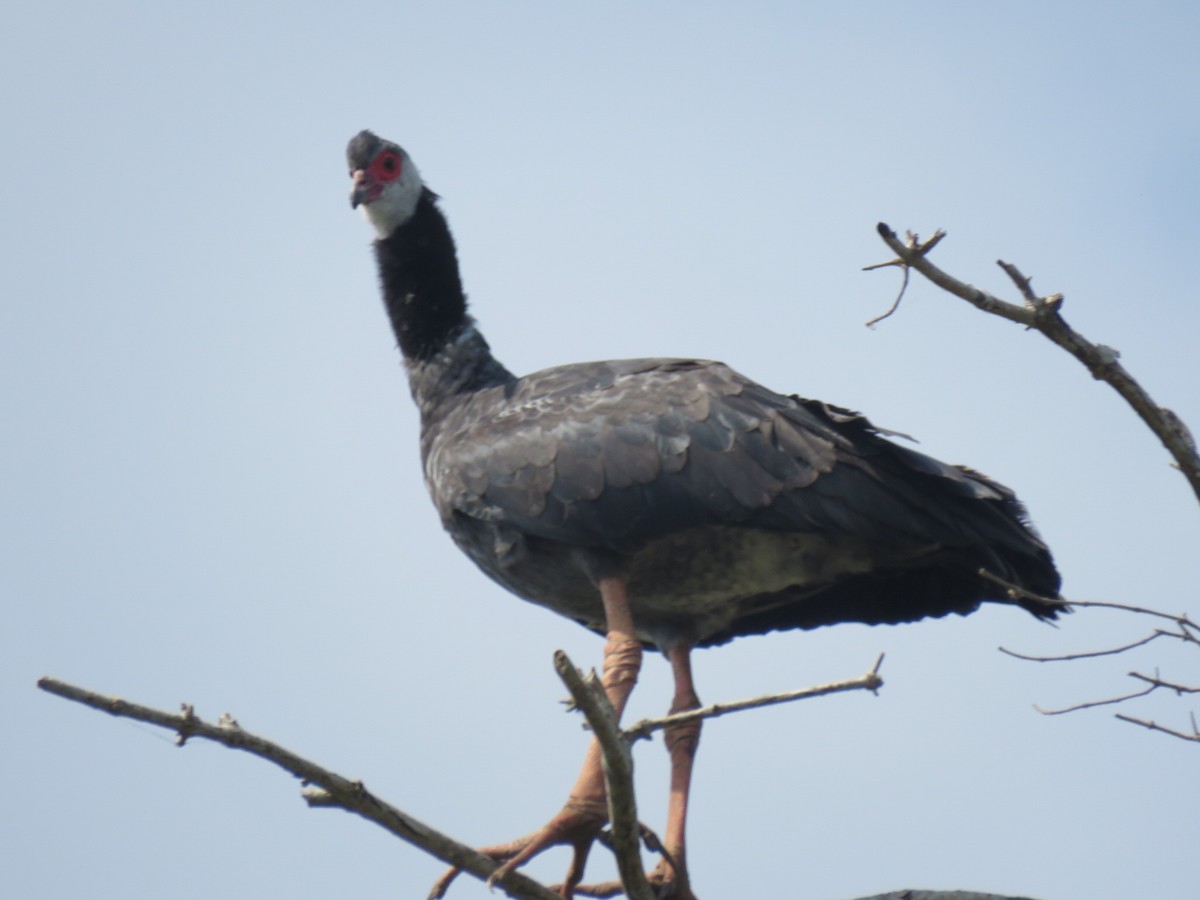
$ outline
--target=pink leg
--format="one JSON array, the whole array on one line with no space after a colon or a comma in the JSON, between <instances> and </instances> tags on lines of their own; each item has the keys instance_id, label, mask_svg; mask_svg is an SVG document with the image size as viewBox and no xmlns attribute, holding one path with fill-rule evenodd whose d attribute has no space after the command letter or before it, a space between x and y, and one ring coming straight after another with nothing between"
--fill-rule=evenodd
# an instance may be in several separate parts
<instances>
[{"instance_id":1,"label":"pink leg","mask_svg":"<svg viewBox=\"0 0 1200 900\"><path fill-rule=\"evenodd\" d=\"M664 734L671 761L671 778L667 822L662 841L670 858L662 861L650 877L653 882L671 884L668 896L675 900L696 900L690 889L686 863L686 822L693 765L701 730L701 723L699 719L668 728ZM691 671L689 646L677 646L664 651L672 667L675 684L675 696L670 710L671 714L699 708L700 702L694 688Z\"/></svg>"},{"instance_id":2,"label":"pink leg","mask_svg":"<svg viewBox=\"0 0 1200 900\"><path fill-rule=\"evenodd\" d=\"M582 877L584 864L593 841L608 820L606 792L599 745L593 738L588 748L582 768L562 810L538 831L510 843L481 848L480 852L504 863L488 879L489 886L549 847L560 844L570 844L574 849L574 857L559 894L570 899ZM642 646L637 640L623 580L613 578L601 580L599 586L606 616L607 639L604 653L603 682L607 695L619 718L636 683L642 661ZM451 869L438 880L430 895L430 900L442 897L459 870Z\"/></svg>"}]
</instances>

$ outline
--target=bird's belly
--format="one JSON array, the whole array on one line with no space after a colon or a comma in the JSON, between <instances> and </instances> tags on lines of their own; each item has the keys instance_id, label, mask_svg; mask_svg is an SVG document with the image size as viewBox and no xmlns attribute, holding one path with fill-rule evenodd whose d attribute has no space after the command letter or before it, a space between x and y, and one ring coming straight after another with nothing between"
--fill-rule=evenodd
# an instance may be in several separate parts
<instances>
[{"instance_id":1,"label":"bird's belly","mask_svg":"<svg viewBox=\"0 0 1200 900\"><path fill-rule=\"evenodd\" d=\"M818 589L842 578L871 570L879 561L881 548L863 539L740 527L706 526L657 539L632 556L627 572L627 587L636 625L646 638L660 645L677 641L698 642L725 629L751 606L756 613L764 611L763 597L791 589Z\"/></svg>"},{"instance_id":2,"label":"bird's belly","mask_svg":"<svg viewBox=\"0 0 1200 900\"><path fill-rule=\"evenodd\" d=\"M626 554L528 535L462 515L447 524L456 542L486 574L520 597L554 611L602 634L606 630L597 577L616 576L624 579L638 637L661 648L679 644L705 644L716 636L737 634L739 620L762 616L777 608L805 604L808 596L840 581L887 566L902 565L929 552L927 546L836 535L786 531L750 526L705 525L663 535Z\"/></svg>"},{"instance_id":3,"label":"bird's belly","mask_svg":"<svg viewBox=\"0 0 1200 900\"><path fill-rule=\"evenodd\" d=\"M746 527L704 526L662 537L617 560L617 573L625 579L638 637L661 648L681 643L698 644L727 631L740 617L760 614L785 603L803 602L801 595L871 569L897 551L860 538L776 531ZM510 565L498 565L490 544L462 545L486 573L517 595L555 611L601 633L605 631L603 608L585 550L551 541L529 540Z\"/></svg>"}]
</instances>

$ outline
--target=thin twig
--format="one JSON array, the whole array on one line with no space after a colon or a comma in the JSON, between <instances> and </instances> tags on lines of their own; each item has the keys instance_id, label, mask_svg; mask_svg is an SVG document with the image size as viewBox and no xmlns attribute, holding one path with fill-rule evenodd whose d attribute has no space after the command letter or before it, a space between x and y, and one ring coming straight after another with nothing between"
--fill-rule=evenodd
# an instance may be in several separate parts
<instances>
[{"instance_id":1,"label":"thin twig","mask_svg":"<svg viewBox=\"0 0 1200 900\"><path fill-rule=\"evenodd\" d=\"M1121 703L1148 695L1157 688L1152 685L1146 689L1126 695L1097 701L1092 701L1081 703L1068 707L1053 709L1044 709L1035 705L1034 707L1039 713L1049 716L1060 715L1084 709Z\"/></svg>"},{"instance_id":2,"label":"thin twig","mask_svg":"<svg viewBox=\"0 0 1200 900\"><path fill-rule=\"evenodd\" d=\"M721 704L715 704L663 717L643 719L624 730L624 735L631 740L646 738L654 731L691 721L717 717L728 713L854 690L868 690L874 693L884 684L883 679L877 674L885 656L881 653L871 670L859 678Z\"/></svg>"},{"instance_id":3,"label":"thin twig","mask_svg":"<svg viewBox=\"0 0 1200 900\"><path fill-rule=\"evenodd\" d=\"M641 858L640 845L641 832L638 821L633 780L633 760L629 743L621 733L615 712L594 672L585 678L574 666L565 652L559 650L554 655L555 669L571 694L576 705L584 714L601 749L607 792L612 843L622 883L630 900L655 900L655 895L646 877Z\"/></svg>"},{"instance_id":4,"label":"thin twig","mask_svg":"<svg viewBox=\"0 0 1200 900\"><path fill-rule=\"evenodd\" d=\"M1028 661L1043 662L1067 661L1118 654L1143 646L1160 637L1172 637L1200 646L1197 636L1198 630L1185 614L1172 614L1133 605L1102 601L1056 601L1032 593L980 569L979 574L986 579L1003 586L1013 599L1022 598L1038 602L1067 603L1071 608L1084 607L1112 609L1166 619L1179 626L1178 632L1157 629L1146 637L1112 649L1055 656L1038 656L1022 654L1000 647L1001 652ZM1147 689L1103 700L1085 702L1059 709L1047 710L1036 707L1044 715L1058 715L1095 707L1122 703L1143 697L1161 688L1175 691L1178 695L1200 693L1200 688L1164 681L1156 675L1152 677L1130 671L1129 676L1147 683ZM1194 738L1154 723L1118 714L1118 718L1191 740L1200 740L1200 734Z\"/></svg>"},{"instance_id":5,"label":"thin twig","mask_svg":"<svg viewBox=\"0 0 1200 900\"><path fill-rule=\"evenodd\" d=\"M1157 674L1153 677L1144 675L1137 672L1129 672L1129 677L1146 682L1151 686L1151 690L1158 688L1163 688L1173 691L1178 695L1200 693L1200 686L1190 686L1162 680Z\"/></svg>"},{"instance_id":6,"label":"thin twig","mask_svg":"<svg viewBox=\"0 0 1200 900\"><path fill-rule=\"evenodd\" d=\"M892 304L887 311L868 320L865 324L868 327L872 327L895 313L899 306L905 294L909 281L909 266L903 266L903 276L900 288ZM883 265L891 265L895 263L886 263L866 268L877 268Z\"/></svg>"},{"instance_id":7,"label":"thin twig","mask_svg":"<svg viewBox=\"0 0 1200 900\"><path fill-rule=\"evenodd\" d=\"M1193 733L1190 735L1158 724L1150 720L1145 720L1117 713L1115 717L1123 721L1139 725L1151 730L1160 732L1175 736L1184 740L1195 742L1200 742L1200 730L1197 729L1193 718Z\"/></svg>"},{"instance_id":8,"label":"thin twig","mask_svg":"<svg viewBox=\"0 0 1200 900\"><path fill-rule=\"evenodd\" d=\"M984 311L1010 320L1037 331L1068 352L1086 367L1094 378L1106 382L1123 397L1164 445L1200 500L1200 457L1192 434L1174 412L1158 405L1140 385L1118 362L1119 354L1110 347L1090 342L1069 326L1061 316L1062 294L1039 297L1034 293L1028 279L1009 263L998 261L1025 297L1025 305L1012 304L951 276L929 261L928 253L932 246L920 245L911 233L907 242L901 241L888 225L879 222L876 232L905 265L916 269L933 283Z\"/></svg>"},{"instance_id":9,"label":"thin twig","mask_svg":"<svg viewBox=\"0 0 1200 900\"><path fill-rule=\"evenodd\" d=\"M1025 300L1028 308L1035 309L1043 302L1032 289L1031 280L1027 277L1014 265L998 259L996 264L1005 271L1021 293Z\"/></svg>"},{"instance_id":10,"label":"thin twig","mask_svg":"<svg viewBox=\"0 0 1200 900\"><path fill-rule=\"evenodd\" d=\"M904 297L909 281L910 265L901 258L897 258L886 262L863 266L862 271L871 271L888 267L899 267L903 274L901 286L890 308L885 312L869 320L864 324L868 327L872 327L895 313ZM914 247L914 252L925 254L932 250L944 237L946 233L939 229L928 241L920 244L918 236L910 232L908 233L909 245Z\"/></svg>"},{"instance_id":11,"label":"thin twig","mask_svg":"<svg viewBox=\"0 0 1200 900\"><path fill-rule=\"evenodd\" d=\"M1157 629L1153 633L1141 639L1122 646L1105 650L1084 652L1052 656L1029 655L1010 650L1002 646L998 648L1003 653L1022 660L1040 662L1053 662L1068 661L1112 655L1116 655L1138 647L1143 646L1160 637L1174 637L1180 639L1185 639L1182 635Z\"/></svg>"},{"instance_id":12,"label":"thin twig","mask_svg":"<svg viewBox=\"0 0 1200 900\"><path fill-rule=\"evenodd\" d=\"M175 714L101 694L44 676L37 683L39 688L53 694L111 714L160 726L177 732L179 745L191 738L207 739L264 758L309 784L318 785L321 791L303 791L304 799L315 807L335 806L357 814L443 861L485 879L499 866L495 861L439 832L371 794L360 781L353 781L326 769L270 741L242 729L233 719L226 716L217 724L206 722L195 715L191 705L184 704L182 713ZM562 900L557 894L522 873L512 872L498 885L506 894L519 900Z\"/></svg>"},{"instance_id":13,"label":"thin twig","mask_svg":"<svg viewBox=\"0 0 1200 900\"><path fill-rule=\"evenodd\" d=\"M1106 601L1078 600L1074 599L1066 600L1046 597L1032 592L992 574L985 569L979 569L978 574L983 578L1006 588L1011 597L1029 600L1049 605L1088 608L1108 608L1166 619L1186 627L1196 627L1188 618L1186 614L1171 614L1152 609L1132 605Z\"/></svg>"}]
</instances>

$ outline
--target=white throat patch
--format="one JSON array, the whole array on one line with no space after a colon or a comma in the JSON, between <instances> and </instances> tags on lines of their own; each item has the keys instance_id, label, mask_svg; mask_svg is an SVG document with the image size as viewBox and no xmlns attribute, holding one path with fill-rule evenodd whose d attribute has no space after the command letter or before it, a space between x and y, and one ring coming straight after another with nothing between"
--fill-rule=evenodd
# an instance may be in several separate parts
<instances>
[{"instance_id":1,"label":"white throat patch","mask_svg":"<svg viewBox=\"0 0 1200 900\"><path fill-rule=\"evenodd\" d=\"M378 237L382 239L390 236L396 228L405 223L413 216L422 193L423 183L417 169L407 154L402 152L402 165L401 174L393 181L385 185L380 195L372 202L363 204L362 208L365 216L375 229Z\"/></svg>"}]
</instances>

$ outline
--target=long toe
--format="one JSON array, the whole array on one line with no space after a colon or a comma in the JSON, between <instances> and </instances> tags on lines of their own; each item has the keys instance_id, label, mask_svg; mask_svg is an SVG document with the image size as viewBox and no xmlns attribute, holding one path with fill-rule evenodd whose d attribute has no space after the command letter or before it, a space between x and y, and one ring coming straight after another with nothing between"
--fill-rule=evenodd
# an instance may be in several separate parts
<instances>
[{"instance_id":1,"label":"long toe","mask_svg":"<svg viewBox=\"0 0 1200 900\"><path fill-rule=\"evenodd\" d=\"M488 888L500 882L513 871L548 848L559 845L571 845L574 850L571 864L563 884L557 887L559 894L565 898L573 897L575 887L582 878L584 865L591 846L607 821L607 808L605 804L580 802L573 799L541 829L514 841L480 848L479 852L500 864L487 879ZM429 895L429 900L441 900L461 870L453 866L436 881Z\"/></svg>"}]
</instances>

